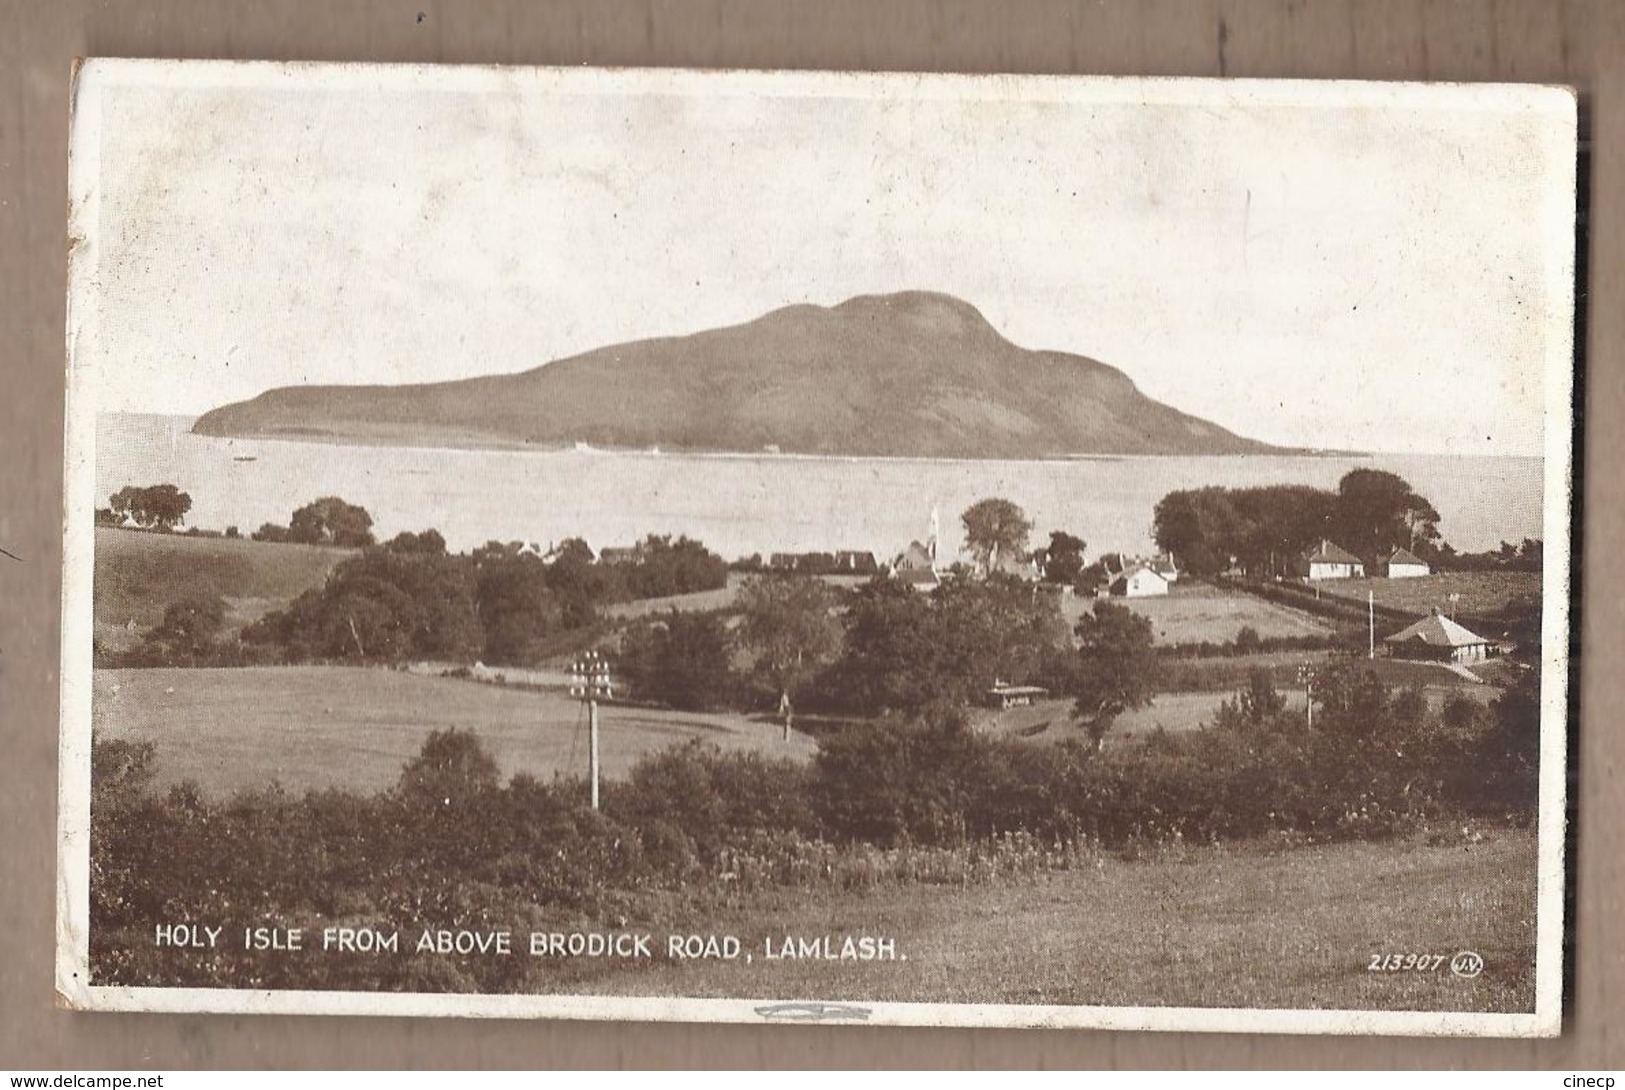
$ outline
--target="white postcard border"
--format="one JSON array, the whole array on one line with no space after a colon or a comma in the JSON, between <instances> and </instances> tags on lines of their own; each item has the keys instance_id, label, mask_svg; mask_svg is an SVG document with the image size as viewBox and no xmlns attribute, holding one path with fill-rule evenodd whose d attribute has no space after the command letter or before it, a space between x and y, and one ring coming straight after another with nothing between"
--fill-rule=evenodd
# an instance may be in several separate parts
<instances>
[{"instance_id":1,"label":"white postcard border","mask_svg":"<svg viewBox=\"0 0 1625 1090\"><path fill-rule=\"evenodd\" d=\"M461 995L93 986L89 982L89 828L92 668L92 587L95 492L95 348L98 337L98 180L102 90L121 85L367 87L485 91L521 84L579 93L745 94L845 97L885 90L932 98L1120 102L1224 106L1263 104L1401 106L1541 111L1577 137L1576 98L1571 88L1542 86L1102 77L556 68L127 60L92 60L74 69L69 172L69 245L60 704L56 987L60 1005L75 1009L180 1013L433 1016L749 1023L1058 1028L1306 1034L1535 1037L1561 1032L1569 672L1570 576L1574 434L1574 161L1564 189L1552 188L1541 214L1547 238L1567 240L1547 253L1547 297L1570 305L1548 315L1545 387L1543 628L1536 999L1533 1013L1013 1005L844 1001L836 997L729 999L547 995ZM843 1008L824 1019L794 1019L762 1009L795 1002Z\"/></svg>"}]
</instances>

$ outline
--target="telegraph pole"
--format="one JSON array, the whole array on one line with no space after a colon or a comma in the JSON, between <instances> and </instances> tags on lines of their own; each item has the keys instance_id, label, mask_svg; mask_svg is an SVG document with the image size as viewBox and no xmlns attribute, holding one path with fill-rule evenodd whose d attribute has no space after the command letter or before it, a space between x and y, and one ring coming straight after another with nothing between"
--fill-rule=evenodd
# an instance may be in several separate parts
<instances>
[{"instance_id":1,"label":"telegraph pole","mask_svg":"<svg viewBox=\"0 0 1625 1090\"><path fill-rule=\"evenodd\" d=\"M1374 593L1368 589L1368 659L1374 660Z\"/></svg>"},{"instance_id":2,"label":"telegraph pole","mask_svg":"<svg viewBox=\"0 0 1625 1090\"><path fill-rule=\"evenodd\" d=\"M1310 663L1303 663L1297 670L1298 681L1303 685L1306 698L1306 730L1313 731L1313 710L1312 685L1315 675L1313 667Z\"/></svg>"},{"instance_id":3,"label":"telegraph pole","mask_svg":"<svg viewBox=\"0 0 1625 1090\"><path fill-rule=\"evenodd\" d=\"M608 660L595 650L590 650L570 665L570 694L587 702L589 722L589 768L591 809L599 809L600 759L599 754L599 698L608 698L613 694Z\"/></svg>"}]
</instances>

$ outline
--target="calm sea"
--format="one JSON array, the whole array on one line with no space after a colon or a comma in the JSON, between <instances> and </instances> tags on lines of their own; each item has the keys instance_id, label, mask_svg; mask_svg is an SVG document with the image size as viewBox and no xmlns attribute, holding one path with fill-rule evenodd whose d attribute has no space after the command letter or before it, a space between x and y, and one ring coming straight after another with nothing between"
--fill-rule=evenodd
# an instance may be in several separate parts
<instances>
[{"instance_id":1,"label":"calm sea","mask_svg":"<svg viewBox=\"0 0 1625 1090\"><path fill-rule=\"evenodd\" d=\"M548 542L579 535L596 547L630 543L650 532L689 534L728 557L784 550L870 549L885 559L928 533L933 507L940 511L945 542L958 540L958 513L981 497L1002 496L1022 506L1037 526L1036 541L1057 527L1084 537L1091 551L1149 552L1152 508L1170 490L1211 485L1241 486L1286 483L1332 487L1349 468L1365 466L1398 472L1436 505L1445 537L1460 549L1475 550L1542 534L1542 474L1540 458L1395 455L1360 457L1119 457L1037 462L910 460L438 449L203 437L190 434L191 417L104 413L98 420L96 462L99 503L122 486L173 482L194 499L188 525L217 529L236 524L245 535L267 521L285 524L293 509L322 495L338 495L369 510L380 538L434 526L456 550L494 539Z\"/></svg>"}]
</instances>

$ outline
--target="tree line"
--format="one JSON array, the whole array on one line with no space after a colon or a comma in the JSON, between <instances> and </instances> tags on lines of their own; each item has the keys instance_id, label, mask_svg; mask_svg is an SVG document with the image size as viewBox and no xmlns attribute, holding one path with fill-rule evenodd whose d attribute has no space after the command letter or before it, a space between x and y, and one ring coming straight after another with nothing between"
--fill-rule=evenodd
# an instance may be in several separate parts
<instances>
[{"instance_id":1,"label":"tree line","mask_svg":"<svg viewBox=\"0 0 1625 1090\"><path fill-rule=\"evenodd\" d=\"M1213 576L1235 566L1255 577L1291 576L1300 557L1326 539L1370 564L1386 557L1396 548L1404 548L1429 562L1450 555L1438 529L1439 515L1433 505L1400 476L1383 470L1357 469L1345 474L1334 491L1298 485L1231 488L1214 486L1168 493L1153 509L1153 535L1158 547L1176 556L1182 569L1197 576Z\"/></svg>"},{"instance_id":2,"label":"tree line","mask_svg":"<svg viewBox=\"0 0 1625 1090\"><path fill-rule=\"evenodd\" d=\"M391 663L421 659L527 665L600 623L603 606L636 598L683 594L725 586L727 575L724 561L691 538L651 535L632 548L625 563L598 564L584 541L566 541L548 561L517 543L490 542L467 553L450 553L440 532L432 530L402 533L382 544L365 547L333 568L322 586L304 591L283 609L271 611L234 634L225 630L226 602L216 597L192 597L168 604L161 623L147 633L140 647L122 657L122 665L179 665L255 663ZM328 535L336 542L346 531L329 523Z\"/></svg>"}]
</instances>

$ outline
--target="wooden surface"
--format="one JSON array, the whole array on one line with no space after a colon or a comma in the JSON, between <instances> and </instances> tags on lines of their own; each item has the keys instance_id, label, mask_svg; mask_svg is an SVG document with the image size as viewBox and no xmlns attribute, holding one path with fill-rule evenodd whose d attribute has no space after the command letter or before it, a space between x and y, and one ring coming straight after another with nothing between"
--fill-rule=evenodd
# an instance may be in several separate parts
<instances>
[{"instance_id":1,"label":"wooden surface","mask_svg":"<svg viewBox=\"0 0 1625 1090\"><path fill-rule=\"evenodd\" d=\"M487 0L473 3L228 0L158 0L118 5L69 0L0 0L0 546L20 559L0 555L0 825L4 839L0 912L0 1067L419 1066L1402 1066L1593 1068L1625 1066L1621 984L1625 957L1620 701L1621 598L1625 447L1625 307L1620 304L1625 262L1625 4L1594 0L962 0L958 2L643 0ZM1590 268L1583 556L1578 859L1565 1036L1543 1043L793 1027L710 1027L346 1019L85 1015L54 1010L51 986L64 294L67 88L71 58L90 55L447 62L772 67L1560 82L1579 87L1593 138Z\"/></svg>"}]
</instances>

